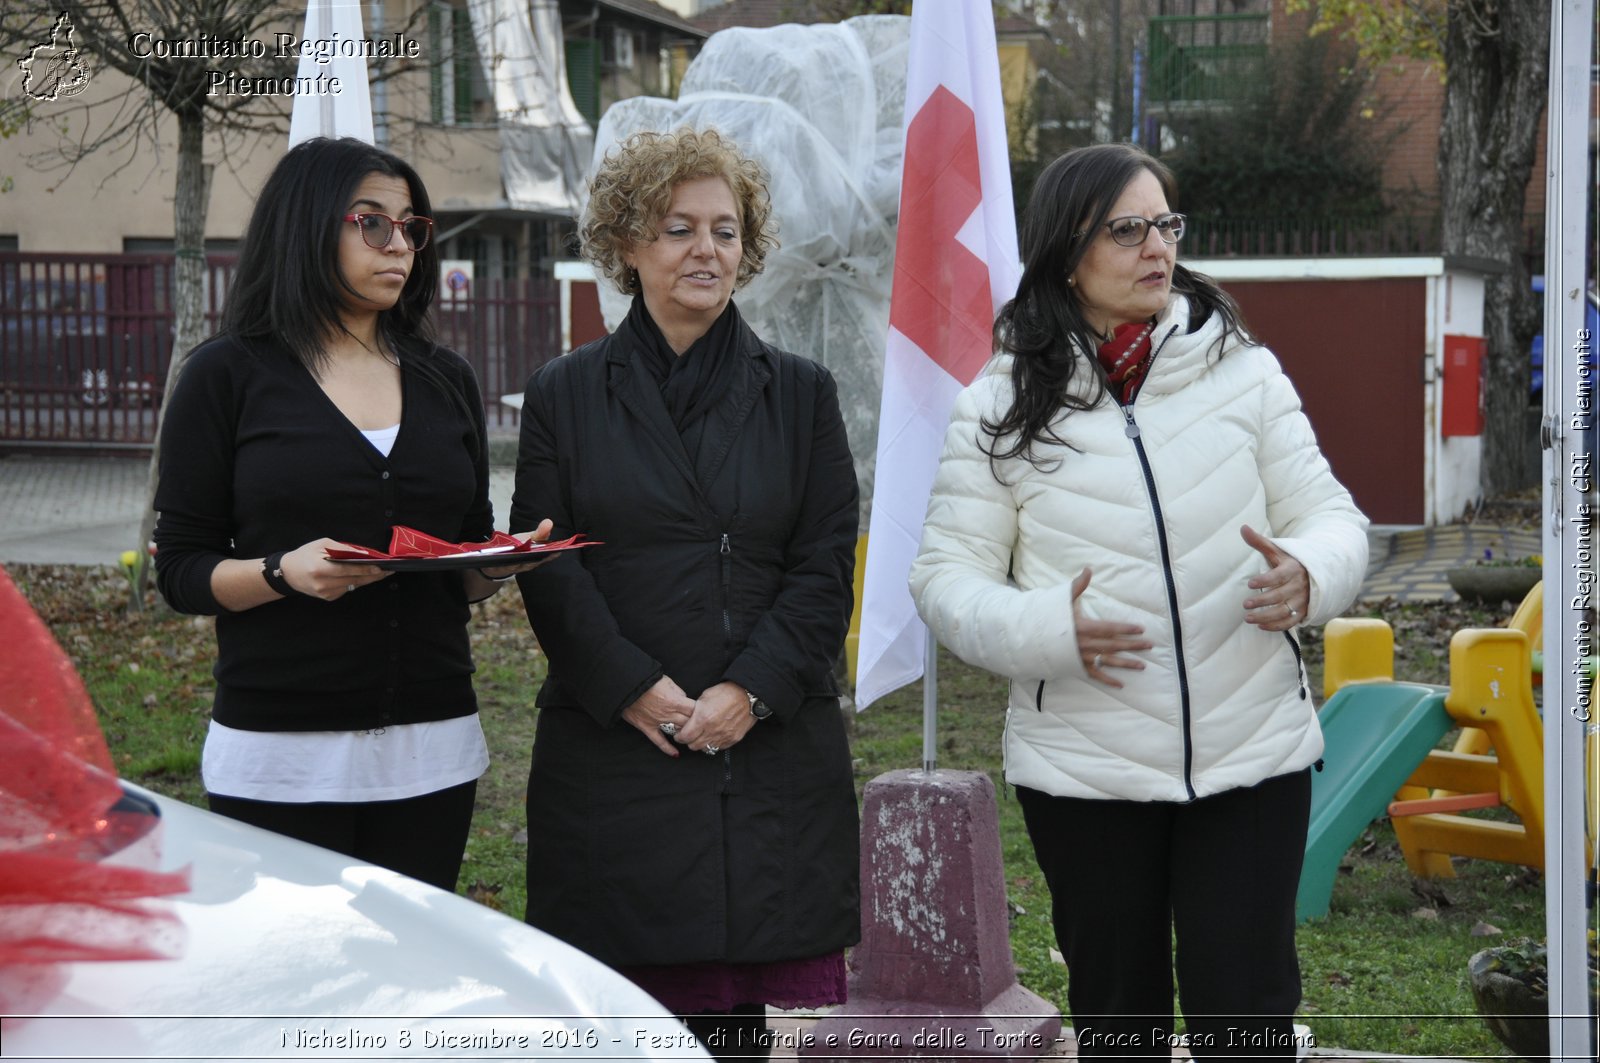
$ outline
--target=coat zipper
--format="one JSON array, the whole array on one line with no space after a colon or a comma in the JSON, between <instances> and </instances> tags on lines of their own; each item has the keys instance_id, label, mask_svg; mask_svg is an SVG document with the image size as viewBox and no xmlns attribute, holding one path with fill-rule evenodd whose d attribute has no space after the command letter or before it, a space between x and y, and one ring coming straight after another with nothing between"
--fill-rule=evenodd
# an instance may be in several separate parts
<instances>
[{"instance_id":1,"label":"coat zipper","mask_svg":"<svg viewBox=\"0 0 1600 1063\"><path fill-rule=\"evenodd\" d=\"M1291 647L1296 661L1297 683L1299 690L1299 696L1301 700L1306 700L1308 695L1302 651L1297 641L1291 632L1286 630L1282 633Z\"/></svg>"},{"instance_id":2,"label":"coat zipper","mask_svg":"<svg viewBox=\"0 0 1600 1063\"><path fill-rule=\"evenodd\" d=\"M1143 444L1140 428L1134 418L1132 404L1119 404L1125 420L1125 434L1132 440L1142 471L1153 513L1173 630L1177 675L1179 687L1183 742L1183 781L1189 801L1197 796L1192 784L1193 743L1192 738L1191 696L1188 684L1180 614L1163 514L1148 456ZM1170 330L1150 356L1151 365L1175 332L1175 328Z\"/></svg>"},{"instance_id":3,"label":"coat zipper","mask_svg":"<svg viewBox=\"0 0 1600 1063\"><path fill-rule=\"evenodd\" d=\"M732 646L731 615L731 549L730 536L726 531L721 534L719 546L722 599L722 620L724 632L725 645ZM732 771L731 750L724 750L721 755L723 760L723 775L722 782L724 790L732 784Z\"/></svg>"},{"instance_id":4,"label":"coat zipper","mask_svg":"<svg viewBox=\"0 0 1600 1063\"><path fill-rule=\"evenodd\" d=\"M730 603L731 575L731 547L729 533L723 532L720 541L720 561L722 604L722 620L724 632L725 645L731 645L732 641Z\"/></svg>"}]
</instances>

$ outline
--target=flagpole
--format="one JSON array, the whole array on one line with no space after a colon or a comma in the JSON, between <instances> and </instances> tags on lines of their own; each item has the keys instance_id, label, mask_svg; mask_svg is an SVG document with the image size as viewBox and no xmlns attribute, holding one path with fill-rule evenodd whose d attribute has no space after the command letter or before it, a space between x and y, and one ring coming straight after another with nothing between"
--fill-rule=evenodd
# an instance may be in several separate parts
<instances>
[{"instance_id":1,"label":"flagpole","mask_svg":"<svg viewBox=\"0 0 1600 1063\"><path fill-rule=\"evenodd\" d=\"M925 631L925 655L923 685L923 772L932 773L937 770L936 737L937 693L937 643L931 631Z\"/></svg>"},{"instance_id":2,"label":"flagpole","mask_svg":"<svg viewBox=\"0 0 1600 1063\"><path fill-rule=\"evenodd\" d=\"M334 114L334 96L330 93L323 93L319 99L319 128L318 135L331 138L339 135ZM326 43L332 39L332 21L331 0L322 0L317 9L317 39Z\"/></svg>"}]
</instances>

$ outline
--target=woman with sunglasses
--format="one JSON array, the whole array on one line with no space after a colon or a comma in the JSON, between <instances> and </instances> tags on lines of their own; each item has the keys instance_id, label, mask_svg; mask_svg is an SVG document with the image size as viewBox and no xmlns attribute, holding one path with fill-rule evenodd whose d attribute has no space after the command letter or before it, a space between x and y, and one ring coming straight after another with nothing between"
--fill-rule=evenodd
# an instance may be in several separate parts
<instances>
[{"instance_id":1,"label":"woman with sunglasses","mask_svg":"<svg viewBox=\"0 0 1600 1063\"><path fill-rule=\"evenodd\" d=\"M1022 224L1023 278L995 324L996 360L956 402L910 583L921 614L939 639L964 659L1012 678L1005 734L1006 768L1052 897L1056 934L1069 971L1069 998L1081 1056L1166 1054L1173 1032L1174 934L1179 995L1193 1055L1296 1057L1291 1018L1300 998L1293 912L1309 814L1310 773L1323 745L1293 629L1337 617L1357 595L1367 560L1366 521L1324 461L1296 394L1273 355L1250 335L1232 298L1174 260L1185 219L1172 211L1174 180L1164 165L1133 146L1103 145L1068 152L1040 174Z\"/></svg>"},{"instance_id":2,"label":"woman with sunglasses","mask_svg":"<svg viewBox=\"0 0 1600 1063\"><path fill-rule=\"evenodd\" d=\"M484 540L493 533L483 408L474 374L463 358L432 343L427 316L439 271L427 193L413 168L391 154L354 139L314 139L292 148L267 179L250 220L218 335L191 352L165 411L161 440L156 563L160 592L178 611L217 616L216 690L201 768L212 810L454 890L472 812L476 782L489 763L471 681L468 603L494 593L500 580L526 568L394 574L374 566L330 561L325 551L346 542L387 550L393 525L411 526L450 542Z\"/></svg>"}]
</instances>

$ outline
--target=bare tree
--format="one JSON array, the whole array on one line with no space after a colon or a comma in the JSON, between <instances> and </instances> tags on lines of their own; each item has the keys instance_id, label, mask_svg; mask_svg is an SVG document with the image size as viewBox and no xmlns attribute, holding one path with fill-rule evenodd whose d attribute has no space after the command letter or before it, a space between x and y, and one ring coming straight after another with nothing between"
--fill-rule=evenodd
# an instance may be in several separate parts
<instances>
[{"instance_id":1,"label":"bare tree","mask_svg":"<svg viewBox=\"0 0 1600 1063\"><path fill-rule=\"evenodd\" d=\"M111 175L125 172L143 151L161 152L165 121L177 120L177 143L174 209L173 349L165 384L163 410L188 352L204 339L205 237L213 164L205 158L208 135L226 163L233 152L263 136L280 136L286 131L292 96L254 91L261 79L295 78L298 56L277 46L277 33L299 34L306 6L297 0L87 0L61 12L45 7L0 10L0 53L24 57L22 94L0 106L0 129L47 122L60 132L53 145L23 158L29 167L67 177L90 154L111 154L120 160ZM77 102L77 94L105 70L120 73L132 83L132 91ZM159 458L159 426L151 460L140 546L149 541L154 522L153 504ZM377 80L425 65L425 61L401 57L374 72ZM146 584L149 557L141 547L136 602ZM423 17L426 5L417 5L411 22Z\"/></svg>"}]
</instances>

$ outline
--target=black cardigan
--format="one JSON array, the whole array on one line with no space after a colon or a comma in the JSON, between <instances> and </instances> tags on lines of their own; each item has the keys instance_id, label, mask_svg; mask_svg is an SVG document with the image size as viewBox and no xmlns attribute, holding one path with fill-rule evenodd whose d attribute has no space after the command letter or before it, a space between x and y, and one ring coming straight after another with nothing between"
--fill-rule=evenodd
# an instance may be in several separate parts
<instances>
[{"instance_id":1,"label":"black cardigan","mask_svg":"<svg viewBox=\"0 0 1600 1063\"><path fill-rule=\"evenodd\" d=\"M408 351L402 359L403 412L399 434L386 460L339 411L307 370L281 349L257 353L226 337L207 342L188 358L164 415L156 506L157 585L166 600L181 613L218 614L214 720L245 730L354 730L464 716L476 712L464 587L459 572L395 575L330 602L294 596L236 613L225 612L210 591L211 572L223 559L261 557L324 537L386 549L392 524L404 524L451 541L485 540L493 530L482 406L471 367L452 351ZM454 394L424 378L411 360L427 359Z\"/></svg>"}]
</instances>

